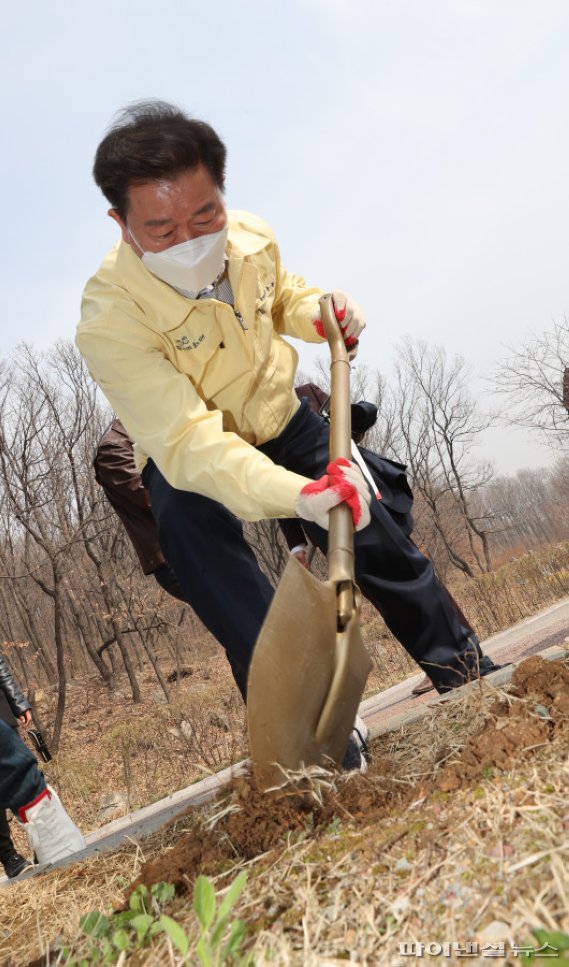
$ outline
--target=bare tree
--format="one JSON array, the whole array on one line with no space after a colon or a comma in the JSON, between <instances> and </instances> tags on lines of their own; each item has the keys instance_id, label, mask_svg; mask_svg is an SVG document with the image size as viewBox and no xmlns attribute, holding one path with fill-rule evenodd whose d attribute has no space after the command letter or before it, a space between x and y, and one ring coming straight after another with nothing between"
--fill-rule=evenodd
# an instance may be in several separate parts
<instances>
[{"instance_id":1,"label":"bare tree","mask_svg":"<svg viewBox=\"0 0 569 967\"><path fill-rule=\"evenodd\" d=\"M502 419L508 424L532 429L553 446L566 450L569 442L569 414L565 408L563 386L565 369L569 366L569 320L566 316L562 321L554 322L551 329L533 337L517 350L512 349L510 357L502 363L494 376L497 391L507 402L507 409L502 411Z\"/></svg>"},{"instance_id":2,"label":"bare tree","mask_svg":"<svg viewBox=\"0 0 569 967\"><path fill-rule=\"evenodd\" d=\"M5 501L11 515L10 521L14 544L20 547L15 562L23 575L27 575L51 602L58 683L58 702L52 743L57 750L65 707L66 685L65 642L63 616L66 557L73 542L72 515L68 491L64 486L62 453L55 444L53 419L39 375L36 358L28 347L22 346L16 363L6 375L0 399L0 466Z\"/></svg>"},{"instance_id":3,"label":"bare tree","mask_svg":"<svg viewBox=\"0 0 569 967\"><path fill-rule=\"evenodd\" d=\"M261 569L266 575L273 586L276 586L285 567L289 554L278 520L269 519L255 522L246 522L244 528L244 534L256 557Z\"/></svg>"},{"instance_id":4,"label":"bare tree","mask_svg":"<svg viewBox=\"0 0 569 967\"><path fill-rule=\"evenodd\" d=\"M396 369L398 386L397 397L399 431L405 446L405 461L408 465L419 506L429 514L429 526L423 529L423 543L431 544L425 533L430 528L442 544L451 563L472 578L475 568L488 572L492 567L488 531L494 526L488 514L481 517L470 507L470 498L491 479L493 470L489 464L475 462L472 451L479 441L480 434L492 423L492 417L480 414L467 388L468 371L463 359L458 356L449 362L443 349L407 339L399 349ZM418 519L418 530L421 535L421 523Z\"/></svg>"},{"instance_id":5,"label":"bare tree","mask_svg":"<svg viewBox=\"0 0 569 967\"><path fill-rule=\"evenodd\" d=\"M385 378L379 371L371 369L364 364L351 364L350 395L352 402L366 400L374 404L378 411L377 423L366 433L365 446L377 453L399 460L404 452L404 446L399 429L396 401L393 391ZM297 374L297 384L312 381L322 388L325 392L330 393L330 379L329 362L319 359L315 365L315 373L310 377L301 373Z\"/></svg>"},{"instance_id":6,"label":"bare tree","mask_svg":"<svg viewBox=\"0 0 569 967\"><path fill-rule=\"evenodd\" d=\"M486 515L498 522L491 533L493 554L510 551L516 554L545 543L566 538L569 531L567 527L568 495L563 474L547 470L523 469L514 476L503 476L495 478L472 498L471 505L481 516Z\"/></svg>"},{"instance_id":7,"label":"bare tree","mask_svg":"<svg viewBox=\"0 0 569 967\"><path fill-rule=\"evenodd\" d=\"M85 552L93 559L92 547L93 537L101 528L91 486L93 437L100 434L103 416L96 393L77 352L71 344L59 343L49 354L38 354L25 344L17 348L12 365L4 368L4 378L0 393L0 487L6 522L2 556L7 562L7 548L11 547L10 558L11 572L5 576L15 590L14 600L26 613L28 629L39 639L54 644L58 699L52 741L54 748L58 746L64 714L70 651L78 634L84 634L88 624L73 621L73 590L93 582L92 575L85 580L86 565ZM45 613L42 628L34 628L33 612L35 595L33 588L50 602L50 614ZM110 671L87 638L90 656L105 680L111 681ZM114 611L112 599L107 595L107 614Z\"/></svg>"}]
</instances>

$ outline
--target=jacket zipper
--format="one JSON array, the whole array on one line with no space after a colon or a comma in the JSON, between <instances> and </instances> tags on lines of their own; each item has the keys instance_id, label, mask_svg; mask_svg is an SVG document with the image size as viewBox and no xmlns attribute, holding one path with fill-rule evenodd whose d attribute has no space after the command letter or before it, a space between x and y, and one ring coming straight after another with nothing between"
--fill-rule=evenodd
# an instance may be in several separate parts
<instances>
[{"instance_id":1,"label":"jacket zipper","mask_svg":"<svg viewBox=\"0 0 569 967\"><path fill-rule=\"evenodd\" d=\"M234 309L234 314L237 319L239 322L243 331L247 331L248 327L245 322L241 313L235 307Z\"/></svg>"}]
</instances>

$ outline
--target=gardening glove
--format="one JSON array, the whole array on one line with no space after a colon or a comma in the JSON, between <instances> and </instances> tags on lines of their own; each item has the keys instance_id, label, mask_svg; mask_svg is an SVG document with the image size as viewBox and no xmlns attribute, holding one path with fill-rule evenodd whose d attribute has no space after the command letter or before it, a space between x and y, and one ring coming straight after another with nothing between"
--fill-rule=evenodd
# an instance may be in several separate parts
<instances>
[{"instance_id":1,"label":"gardening glove","mask_svg":"<svg viewBox=\"0 0 569 967\"><path fill-rule=\"evenodd\" d=\"M302 519L313 522L322 528L327 530L329 526L329 510L343 502L347 503L352 513L354 528L360 531L370 523L371 516L369 507L371 498L368 487L359 469L352 463L341 457L327 465L325 475L303 487L295 501L295 511Z\"/></svg>"},{"instance_id":2,"label":"gardening glove","mask_svg":"<svg viewBox=\"0 0 569 967\"><path fill-rule=\"evenodd\" d=\"M340 291L333 291L332 296L335 315L340 327L346 348L349 354L349 358L354 359L357 353L359 337L366 325L362 310L351 297ZM325 337L325 332L318 312L313 323L319 335Z\"/></svg>"}]
</instances>

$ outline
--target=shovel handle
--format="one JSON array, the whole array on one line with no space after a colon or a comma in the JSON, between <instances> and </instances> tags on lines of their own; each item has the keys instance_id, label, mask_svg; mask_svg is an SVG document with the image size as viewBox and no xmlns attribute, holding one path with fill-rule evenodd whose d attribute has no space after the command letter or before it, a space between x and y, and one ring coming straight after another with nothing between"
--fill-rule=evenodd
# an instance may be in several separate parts
<instances>
[{"instance_id":1,"label":"shovel handle","mask_svg":"<svg viewBox=\"0 0 569 967\"><path fill-rule=\"evenodd\" d=\"M319 301L322 322L331 353L330 447L330 459L334 460L341 456L351 461L350 365L348 355L334 310L332 294L324 294ZM354 575L353 524L351 509L343 503L330 510L330 520L328 540L328 579L334 581L347 581L353 584ZM351 614L353 606L353 590L350 585L346 610Z\"/></svg>"}]
</instances>

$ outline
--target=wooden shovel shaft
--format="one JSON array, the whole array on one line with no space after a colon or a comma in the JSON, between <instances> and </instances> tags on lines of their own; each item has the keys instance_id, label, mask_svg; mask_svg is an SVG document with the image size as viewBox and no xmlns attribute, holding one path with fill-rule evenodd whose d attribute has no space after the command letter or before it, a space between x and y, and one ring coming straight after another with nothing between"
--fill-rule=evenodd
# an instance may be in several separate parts
<instances>
[{"instance_id":1,"label":"wooden shovel shaft","mask_svg":"<svg viewBox=\"0 0 569 967\"><path fill-rule=\"evenodd\" d=\"M334 310L332 294L325 294L319 300L322 321L331 354L330 460L340 457L351 460L350 362ZM341 589L338 602L339 622L343 625L353 613L354 601L354 587L353 517L350 508L344 503L331 510L328 543L328 579L337 582L348 582L347 587Z\"/></svg>"}]
</instances>

